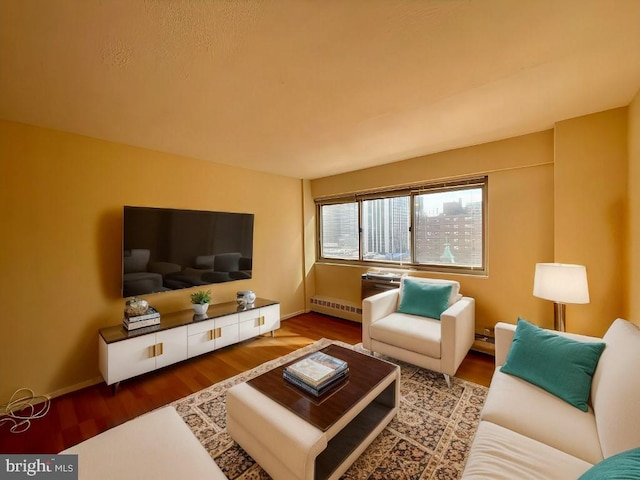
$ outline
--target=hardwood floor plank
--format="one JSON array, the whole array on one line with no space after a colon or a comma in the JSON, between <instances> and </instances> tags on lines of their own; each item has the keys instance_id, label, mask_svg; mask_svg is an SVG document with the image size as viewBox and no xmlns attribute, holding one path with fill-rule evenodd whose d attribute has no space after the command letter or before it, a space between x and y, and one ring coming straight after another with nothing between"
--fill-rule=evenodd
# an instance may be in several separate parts
<instances>
[{"instance_id":1,"label":"hardwood floor plank","mask_svg":"<svg viewBox=\"0 0 640 480\"><path fill-rule=\"evenodd\" d=\"M112 389L103 383L53 399L49 413L44 418L35 420L26 432L18 434L9 433L9 425L0 425L0 453L56 453L108 429L202 389L310 344L322 338L337 340L353 345L361 342L361 324L316 313L307 313L285 320L273 338L269 335L253 339L234 345L122 382L116 395L112 395ZM455 376L483 385L489 385L494 367L494 358L480 353L470 352Z\"/></svg>"}]
</instances>

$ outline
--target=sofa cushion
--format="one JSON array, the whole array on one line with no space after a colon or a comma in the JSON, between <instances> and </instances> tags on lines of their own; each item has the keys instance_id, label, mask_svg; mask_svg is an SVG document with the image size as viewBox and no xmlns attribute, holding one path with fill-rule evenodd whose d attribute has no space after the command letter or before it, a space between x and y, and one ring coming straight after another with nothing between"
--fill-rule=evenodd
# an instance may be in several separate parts
<instances>
[{"instance_id":1,"label":"sofa cushion","mask_svg":"<svg viewBox=\"0 0 640 480\"><path fill-rule=\"evenodd\" d=\"M459 282L452 280L438 279L421 277L411 276L403 276L400 281L399 294L401 299L404 288L404 283L406 280L413 281L418 281L436 285L451 285L451 291L448 302L449 306L458 301L463 296L459 294L460 286Z\"/></svg>"},{"instance_id":2,"label":"sofa cushion","mask_svg":"<svg viewBox=\"0 0 640 480\"><path fill-rule=\"evenodd\" d=\"M617 454L602 461L595 465L582 475L578 480L615 480L636 479L640 478L640 448L636 448Z\"/></svg>"},{"instance_id":3,"label":"sofa cushion","mask_svg":"<svg viewBox=\"0 0 640 480\"><path fill-rule=\"evenodd\" d=\"M502 367L503 372L520 377L546 390L585 412L588 412L588 401L591 389L592 377L605 346L603 342L583 342L570 339L540 328L519 317L513 342L505 363Z\"/></svg>"},{"instance_id":4,"label":"sofa cushion","mask_svg":"<svg viewBox=\"0 0 640 480\"><path fill-rule=\"evenodd\" d=\"M441 314L449 307L448 301L452 290L452 285L440 284L436 284L407 278L404 283L403 291L400 297L398 312L422 316L434 319L440 319Z\"/></svg>"},{"instance_id":5,"label":"sofa cushion","mask_svg":"<svg viewBox=\"0 0 640 480\"><path fill-rule=\"evenodd\" d=\"M372 339L386 344L400 346L407 350L426 355L432 358L440 358L441 329L441 325L440 321L424 317L400 313L393 313L371 324L369 332Z\"/></svg>"},{"instance_id":6,"label":"sofa cushion","mask_svg":"<svg viewBox=\"0 0 640 480\"><path fill-rule=\"evenodd\" d=\"M527 480L574 479L590 468L591 464L535 440L526 437L503 427L483 420L477 429L469 456L462 478L464 480Z\"/></svg>"},{"instance_id":7,"label":"sofa cushion","mask_svg":"<svg viewBox=\"0 0 640 480\"><path fill-rule=\"evenodd\" d=\"M495 423L595 465L604 458L601 451L597 427L593 411L583 412L543 389L517 377L500 372L500 368L496 368L480 419Z\"/></svg>"},{"instance_id":8,"label":"sofa cushion","mask_svg":"<svg viewBox=\"0 0 640 480\"><path fill-rule=\"evenodd\" d=\"M592 390L592 403L595 413L603 454L607 457L640 446L640 376L637 369L640 364L640 328L628 321L621 319L616 319L603 337L607 345L594 375Z\"/></svg>"}]
</instances>

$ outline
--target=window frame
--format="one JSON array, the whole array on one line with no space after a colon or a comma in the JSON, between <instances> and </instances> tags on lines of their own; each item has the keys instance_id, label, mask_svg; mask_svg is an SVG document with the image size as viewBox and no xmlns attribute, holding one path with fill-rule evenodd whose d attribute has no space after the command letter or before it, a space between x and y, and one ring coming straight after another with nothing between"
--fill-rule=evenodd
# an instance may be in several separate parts
<instances>
[{"instance_id":1,"label":"window frame","mask_svg":"<svg viewBox=\"0 0 640 480\"><path fill-rule=\"evenodd\" d=\"M487 276L488 272L488 244L487 240L488 222L488 175L445 182L413 184L401 187L353 193L345 195L322 197L314 199L316 204L316 261L320 263L352 265L393 269L407 269L432 272ZM482 228L481 266L444 265L440 264L416 263L415 216L416 197L424 194L460 190L465 190L479 188L482 192ZM409 228L411 261L376 261L363 259L363 201L382 199L402 196L409 196ZM322 240L322 206L353 202L357 205L358 223L358 259L339 259L322 256L323 249Z\"/></svg>"}]
</instances>

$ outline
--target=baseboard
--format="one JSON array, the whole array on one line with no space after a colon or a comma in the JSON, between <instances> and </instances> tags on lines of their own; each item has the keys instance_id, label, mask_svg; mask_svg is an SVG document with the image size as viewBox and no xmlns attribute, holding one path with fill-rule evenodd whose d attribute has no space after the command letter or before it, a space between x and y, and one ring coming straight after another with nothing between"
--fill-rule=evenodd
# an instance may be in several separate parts
<instances>
[{"instance_id":1,"label":"baseboard","mask_svg":"<svg viewBox=\"0 0 640 480\"><path fill-rule=\"evenodd\" d=\"M47 400L50 400L89 387L96 385L104 381L100 375L91 379L44 394L39 394L34 391L34 396L31 405L37 405ZM24 392L28 392L28 389L25 389Z\"/></svg>"},{"instance_id":2,"label":"baseboard","mask_svg":"<svg viewBox=\"0 0 640 480\"><path fill-rule=\"evenodd\" d=\"M96 385L104 381L102 377L98 376L88 380L54 391L46 395L52 399L58 397L92 386Z\"/></svg>"},{"instance_id":3,"label":"baseboard","mask_svg":"<svg viewBox=\"0 0 640 480\"><path fill-rule=\"evenodd\" d=\"M306 310L301 310L281 317L281 320L286 320L293 317L306 313Z\"/></svg>"}]
</instances>

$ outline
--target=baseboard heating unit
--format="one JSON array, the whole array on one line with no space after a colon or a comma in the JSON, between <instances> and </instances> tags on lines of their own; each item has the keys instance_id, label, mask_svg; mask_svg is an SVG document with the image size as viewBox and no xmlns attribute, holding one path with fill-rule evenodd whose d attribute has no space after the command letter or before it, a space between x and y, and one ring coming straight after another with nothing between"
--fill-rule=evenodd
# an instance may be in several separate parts
<instances>
[{"instance_id":1,"label":"baseboard heating unit","mask_svg":"<svg viewBox=\"0 0 640 480\"><path fill-rule=\"evenodd\" d=\"M361 305L343 299L321 296L312 296L310 300L310 310L315 312L322 313L349 320L361 322L362 310Z\"/></svg>"}]
</instances>

